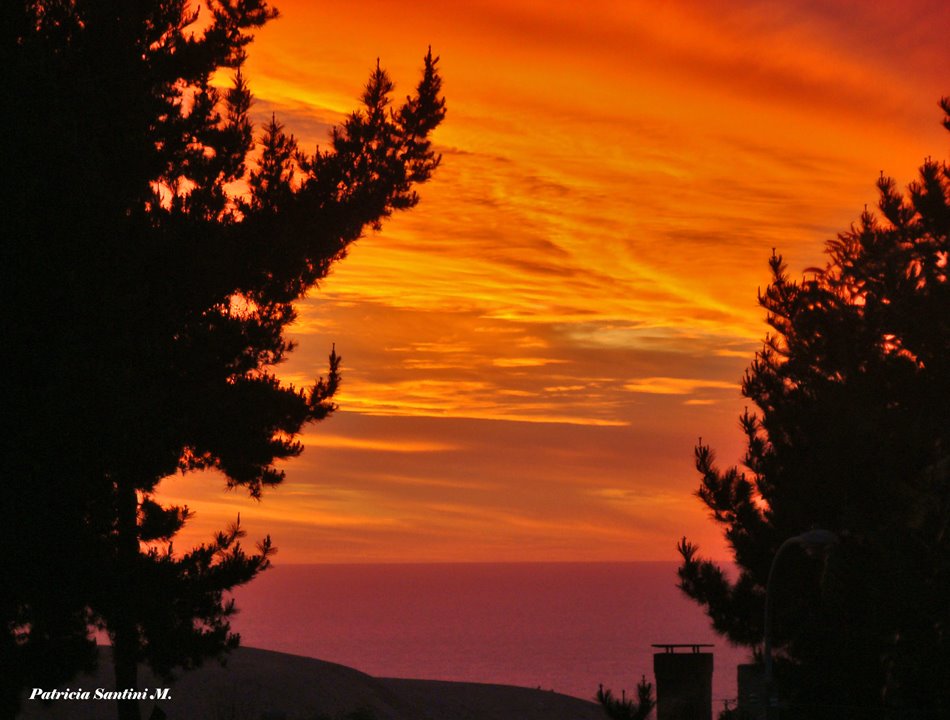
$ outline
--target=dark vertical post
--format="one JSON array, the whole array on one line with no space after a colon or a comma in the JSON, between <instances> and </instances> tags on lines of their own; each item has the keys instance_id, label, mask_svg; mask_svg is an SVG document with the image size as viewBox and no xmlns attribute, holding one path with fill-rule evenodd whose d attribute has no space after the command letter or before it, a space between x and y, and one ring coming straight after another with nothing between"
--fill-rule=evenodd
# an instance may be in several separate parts
<instances>
[{"instance_id":1,"label":"dark vertical post","mask_svg":"<svg viewBox=\"0 0 950 720\"><path fill-rule=\"evenodd\" d=\"M752 663L750 664L741 664L737 666L738 709L741 717L751 720L766 720L766 692L763 669L761 665Z\"/></svg>"}]
</instances>

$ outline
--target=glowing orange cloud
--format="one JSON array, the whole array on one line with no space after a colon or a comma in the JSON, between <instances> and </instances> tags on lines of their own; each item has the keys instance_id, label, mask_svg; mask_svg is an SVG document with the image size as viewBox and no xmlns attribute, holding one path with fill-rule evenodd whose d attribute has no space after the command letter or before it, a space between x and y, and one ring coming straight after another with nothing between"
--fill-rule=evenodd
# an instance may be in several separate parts
<instances>
[{"instance_id":1,"label":"glowing orange cloud","mask_svg":"<svg viewBox=\"0 0 950 720\"><path fill-rule=\"evenodd\" d=\"M187 539L197 539L239 512L252 537L272 533L286 561L436 560L604 560L673 558L676 539L686 533L714 552L722 544L693 497L692 448L700 434L729 462L741 456L739 380L766 330L755 301L773 247L784 253L793 269L822 263L821 246L876 198L873 183L881 170L907 181L922 158L947 151L935 103L945 93L950 7L839 2L729 3L551 2L487 0L450 6L377 0L343 3L280 2L283 17L260 32L247 69L260 121L276 113L306 148L324 142L329 127L351 109L377 56L406 93L429 43L440 56L450 114L437 136L444 162L415 209L361 240L299 312L296 354L280 373L303 386L324 372L331 342L345 358L339 413L304 436L305 455L287 466L289 481L256 505L199 478L167 480L162 492L187 500L199 512Z\"/></svg>"}]
</instances>

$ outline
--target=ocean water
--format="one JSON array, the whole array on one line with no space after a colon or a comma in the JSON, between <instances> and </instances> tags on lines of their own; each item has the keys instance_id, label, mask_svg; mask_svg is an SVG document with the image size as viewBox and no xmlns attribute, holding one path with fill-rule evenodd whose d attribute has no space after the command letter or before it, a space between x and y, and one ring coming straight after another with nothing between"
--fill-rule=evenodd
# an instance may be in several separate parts
<instances>
[{"instance_id":1,"label":"ocean water","mask_svg":"<svg viewBox=\"0 0 950 720\"><path fill-rule=\"evenodd\" d=\"M652 643L714 643L713 708L736 696L736 665L747 657L747 650L734 648L712 631L704 612L676 589L676 564L669 562L619 563L338 565L279 565L234 594L240 611L232 623L245 645L314 657L347 665L376 676L499 683L544 688L590 700L601 683L619 693L622 688L632 692L642 674L652 682Z\"/></svg>"}]
</instances>

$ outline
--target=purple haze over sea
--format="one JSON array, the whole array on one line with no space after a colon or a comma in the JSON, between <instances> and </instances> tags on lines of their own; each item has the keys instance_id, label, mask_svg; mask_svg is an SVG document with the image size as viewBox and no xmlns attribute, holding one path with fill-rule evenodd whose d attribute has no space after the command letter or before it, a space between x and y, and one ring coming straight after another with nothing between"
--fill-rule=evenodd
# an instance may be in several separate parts
<instances>
[{"instance_id":1,"label":"purple haze over sea","mask_svg":"<svg viewBox=\"0 0 950 720\"><path fill-rule=\"evenodd\" d=\"M713 709L736 696L736 664L745 661L747 650L733 647L714 634L703 612L676 589L675 562L588 564L278 565L235 594L240 612L232 622L244 645L315 657L347 665L376 676L469 681L539 687L590 700L601 683L619 693L622 688L632 691L642 673L652 682L652 643L714 643Z\"/></svg>"}]
</instances>

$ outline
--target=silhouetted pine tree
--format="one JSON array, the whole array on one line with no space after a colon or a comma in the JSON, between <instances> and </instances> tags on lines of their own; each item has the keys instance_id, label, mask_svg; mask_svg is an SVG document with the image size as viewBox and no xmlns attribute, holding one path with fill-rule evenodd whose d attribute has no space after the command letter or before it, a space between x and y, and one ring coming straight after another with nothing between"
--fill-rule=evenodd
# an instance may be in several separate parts
<instances>
[{"instance_id":1,"label":"silhouetted pine tree","mask_svg":"<svg viewBox=\"0 0 950 720\"><path fill-rule=\"evenodd\" d=\"M950 715L950 434L950 285L947 280L950 224L950 167L928 159L903 197L883 174L879 182L881 219L865 210L858 223L829 243L827 267L808 271L800 282L791 281L780 256L771 257L772 282L760 298L773 330L743 378L742 391L758 407L740 418L748 442L744 469L717 470L710 447L699 445L695 462L703 478L697 494L724 530L740 573L733 582L684 538L679 547L684 560L679 572L682 590L705 607L717 630L734 642L761 650L765 588L772 560L781 542L816 526L833 531L841 539L822 559L794 549L783 555L775 574L773 638L777 652L776 673L781 694L794 708L782 717L837 718L936 718ZM950 98L940 104L950 115Z\"/></svg>"},{"instance_id":2,"label":"silhouetted pine tree","mask_svg":"<svg viewBox=\"0 0 950 720\"><path fill-rule=\"evenodd\" d=\"M610 689L605 690L603 686L599 687L596 697L607 717L613 720L646 720L656 706L656 702L653 693L652 683L648 682L643 675L637 686L637 700L626 698L625 693L619 698L615 697Z\"/></svg>"},{"instance_id":3,"label":"silhouetted pine tree","mask_svg":"<svg viewBox=\"0 0 950 720\"><path fill-rule=\"evenodd\" d=\"M263 0L214 0L193 11L185 0L24 0L3 4L1 51L10 103L2 124L2 336L4 341L0 587L1 711L11 714L20 686L58 684L94 660L89 628L102 626L113 639L118 687L135 687L137 662L146 661L160 673L193 665L236 644L222 592L248 581L269 564L270 539L246 554L236 525L190 553L172 555L170 541L189 516L186 507L163 507L151 496L160 479L178 471L214 468L255 498L285 477L274 463L301 453L295 435L305 423L328 415L339 380L339 358L332 352L327 376L304 390L282 384L270 370L292 349L283 332L295 316L293 303L318 282L367 227L418 201L412 186L427 179L439 163L428 138L445 114L436 61L429 52L416 92L398 107L390 105L391 79L376 65L357 110L333 132L327 148L304 154L274 118L266 127L257 153L248 114L252 98L241 70L252 32L277 15ZM121 718L138 718L137 703L120 705Z\"/></svg>"}]
</instances>

